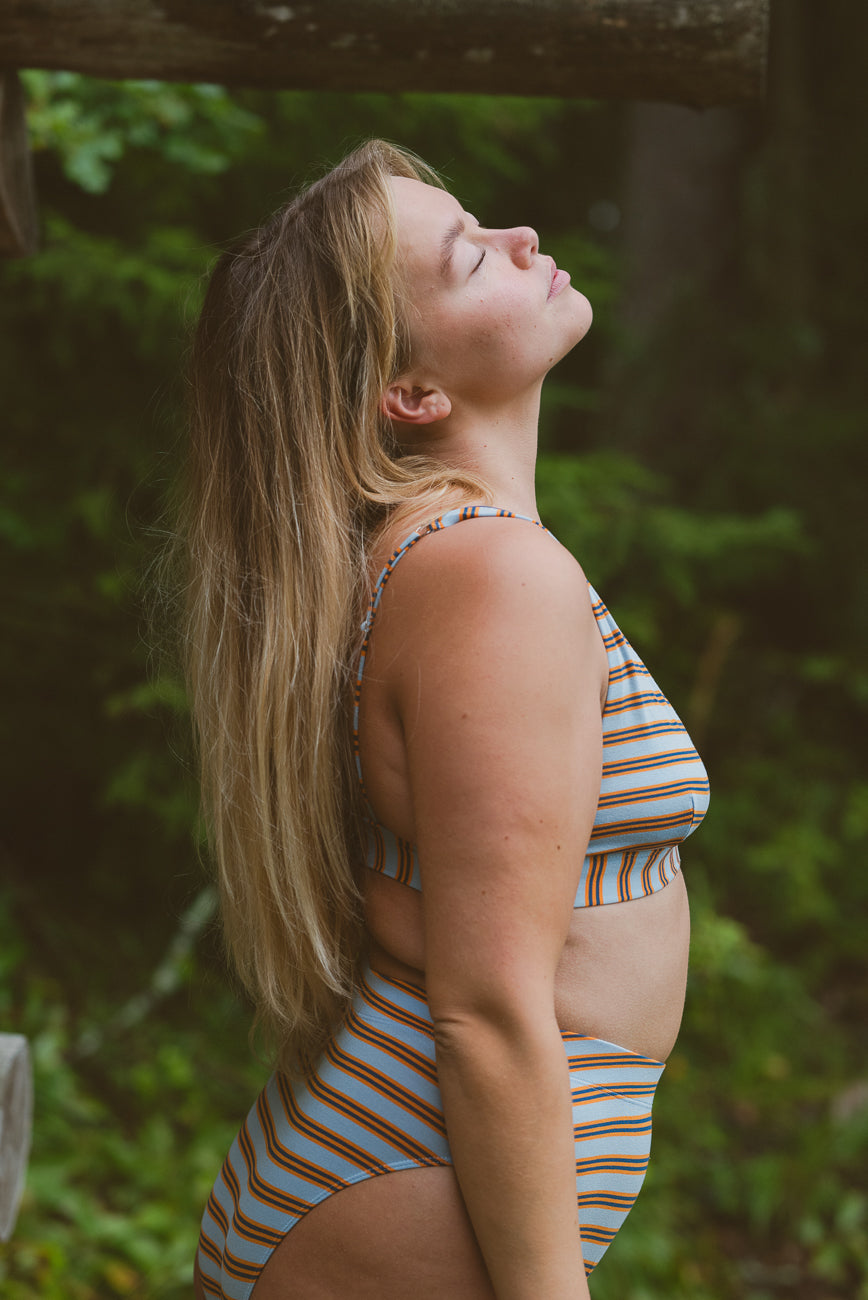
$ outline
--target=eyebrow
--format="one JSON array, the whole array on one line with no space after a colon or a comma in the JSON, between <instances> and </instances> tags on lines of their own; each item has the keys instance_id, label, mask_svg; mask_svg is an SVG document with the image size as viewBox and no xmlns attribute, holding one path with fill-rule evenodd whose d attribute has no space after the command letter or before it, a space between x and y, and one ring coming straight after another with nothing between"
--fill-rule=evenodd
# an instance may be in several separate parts
<instances>
[{"instance_id":1,"label":"eyebrow","mask_svg":"<svg viewBox=\"0 0 868 1300\"><path fill-rule=\"evenodd\" d=\"M450 270L455 244L465 230L466 226L463 217L459 217L444 235L441 241L439 270L441 277L445 277Z\"/></svg>"}]
</instances>

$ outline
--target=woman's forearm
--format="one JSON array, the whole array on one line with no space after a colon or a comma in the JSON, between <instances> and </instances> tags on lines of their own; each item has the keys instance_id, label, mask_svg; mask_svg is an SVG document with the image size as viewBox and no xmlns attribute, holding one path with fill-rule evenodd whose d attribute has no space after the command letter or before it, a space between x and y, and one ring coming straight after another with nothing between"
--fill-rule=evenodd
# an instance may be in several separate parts
<instances>
[{"instance_id":1,"label":"woman's forearm","mask_svg":"<svg viewBox=\"0 0 868 1300\"><path fill-rule=\"evenodd\" d=\"M524 1021L507 1029L489 1019L477 1016L435 1022L439 1081L455 1170L498 1300L588 1300L576 1200L575 1167L569 1073L561 1038L553 1018L541 1024Z\"/></svg>"}]
</instances>

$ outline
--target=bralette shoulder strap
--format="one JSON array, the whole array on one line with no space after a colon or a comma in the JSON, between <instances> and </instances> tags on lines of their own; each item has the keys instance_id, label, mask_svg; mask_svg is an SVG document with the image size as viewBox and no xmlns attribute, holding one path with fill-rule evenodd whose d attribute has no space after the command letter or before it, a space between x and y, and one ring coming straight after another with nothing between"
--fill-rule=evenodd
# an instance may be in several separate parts
<instances>
[{"instance_id":1,"label":"bralette shoulder strap","mask_svg":"<svg viewBox=\"0 0 868 1300\"><path fill-rule=\"evenodd\" d=\"M367 799L361 765L359 739L359 718L362 682L371 635L384 590L397 564L423 537L469 519L490 517L522 519L546 530L539 520L497 507L481 505L460 507L447 512L432 521L413 530L393 552L378 576L361 629L364 638L360 652L354 690L353 729L353 750L358 778Z\"/></svg>"}]
</instances>

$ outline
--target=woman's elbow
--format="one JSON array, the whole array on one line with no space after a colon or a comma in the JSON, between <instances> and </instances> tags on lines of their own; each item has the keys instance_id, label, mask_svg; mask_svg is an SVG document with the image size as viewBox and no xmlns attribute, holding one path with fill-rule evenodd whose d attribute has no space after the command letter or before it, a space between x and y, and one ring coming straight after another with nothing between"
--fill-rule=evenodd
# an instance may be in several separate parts
<instances>
[{"instance_id":1,"label":"woman's elbow","mask_svg":"<svg viewBox=\"0 0 868 1300\"><path fill-rule=\"evenodd\" d=\"M513 1001L501 998L470 1006L454 1003L447 1003L432 1009L433 1033L437 1059L442 1064L448 1061L460 1062L482 1053L489 1060L501 1058L506 1054L514 1058L516 1054L531 1057L539 1051L542 1043L553 1035L560 1037L555 1018L553 1000L550 1006L536 1007L523 1000Z\"/></svg>"}]
</instances>

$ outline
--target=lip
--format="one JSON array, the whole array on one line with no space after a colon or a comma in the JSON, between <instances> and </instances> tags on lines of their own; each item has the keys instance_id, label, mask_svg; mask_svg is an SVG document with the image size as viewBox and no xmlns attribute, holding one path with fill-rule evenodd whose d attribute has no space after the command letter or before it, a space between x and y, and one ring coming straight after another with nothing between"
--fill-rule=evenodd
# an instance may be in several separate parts
<instances>
[{"instance_id":1,"label":"lip","mask_svg":"<svg viewBox=\"0 0 868 1300\"><path fill-rule=\"evenodd\" d=\"M547 297L547 301L551 300L561 292L570 282L571 278L568 272L558 268L553 258L550 258L551 266L551 278L549 291Z\"/></svg>"}]
</instances>

